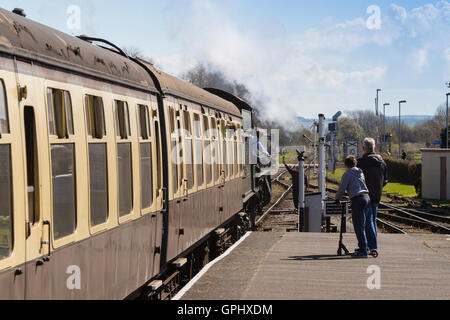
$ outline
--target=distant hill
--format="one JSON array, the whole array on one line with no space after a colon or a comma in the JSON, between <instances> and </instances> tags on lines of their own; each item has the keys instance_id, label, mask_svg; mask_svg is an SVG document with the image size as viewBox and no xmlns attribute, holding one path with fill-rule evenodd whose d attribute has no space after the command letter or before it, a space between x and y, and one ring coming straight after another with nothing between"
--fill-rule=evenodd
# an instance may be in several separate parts
<instances>
[{"instance_id":1,"label":"distant hill","mask_svg":"<svg viewBox=\"0 0 450 320\"><path fill-rule=\"evenodd\" d=\"M435 117L431 115L407 115L403 116L402 114L401 119L401 121L405 124L409 126L414 126L418 124L423 123L427 121L431 120ZM398 116L392 116L390 117L386 117L386 119L395 120L393 121L398 121Z\"/></svg>"},{"instance_id":2,"label":"distant hill","mask_svg":"<svg viewBox=\"0 0 450 320\"><path fill-rule=\"evenodd\" d=\"M435 117L431 115L403 115L402 114L401 119L403 123L409 126L413 126L433 119ZM302 126L308 128L313 124L316 119L309 119L299 116L297 118ZM398 121L398 116L389 116L391 117L386 117L387 120ZM327 118L326 122L332 122L330 121L332 120Z\"/></svg>"}]
</instances>

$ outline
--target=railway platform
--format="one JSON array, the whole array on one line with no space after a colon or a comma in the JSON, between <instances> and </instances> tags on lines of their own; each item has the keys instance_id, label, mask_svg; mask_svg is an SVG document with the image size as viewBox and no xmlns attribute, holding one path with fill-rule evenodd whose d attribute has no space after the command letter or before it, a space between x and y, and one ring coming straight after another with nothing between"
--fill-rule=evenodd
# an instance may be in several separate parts
<instances>
[{"instance_id":1,"label":"railway platform","mask_svg":"<svg viewBox=\"0 0 450 320\"><path fill-rule=\"evenodd\" d=\"M450 235L413 235L379 234L380 257L376 258L360 259L336 255L339 234L313 233L298 233L254 232L249 235L223 258L197 277L196 282L189 283L184 290L178 294L178 298L185 300L293 300L316 299L320 300L373 299L377 300L390 299L410 300L423 299L450 299ZM357 246L354 234L347 232L344 236L344 243L351 252Z\"/></svg>"}]
</instances>

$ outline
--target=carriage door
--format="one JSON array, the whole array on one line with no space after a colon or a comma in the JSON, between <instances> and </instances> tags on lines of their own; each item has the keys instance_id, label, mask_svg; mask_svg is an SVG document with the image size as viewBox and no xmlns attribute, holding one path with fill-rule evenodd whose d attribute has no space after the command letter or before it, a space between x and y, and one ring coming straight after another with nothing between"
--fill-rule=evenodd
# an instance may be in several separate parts
<instances>
[{"instance_id":1,"label":"carriage door","mask_svg":"<svg viewBox=\"0 0 450 320\"><path fill-rule=\"evenodd\" d=\"M44 93L37 90L34 84L33 69L34 68L32 64L17 61L16 66L18 86L20 118L22 123L22 141L24 157L25 195L26 228L25 232L26 242L25 254L27 263L25 268L26 280L25 299L36 297L46 298L49 289L47 284L41 283L44 278L45 269L48 262L46 257L49 252L49 217L45 215L42 201L44 193L43 186L42 168L43 164L42 157L42 150L45 150L46 138L45 136L46 128L40 124L46 123L45 110Z\"/></svg>"},{"instance_id":2,"label":"carriage door","mask_svg":"<svg viewBox=\"0 0 450 320\"><path fill-rule=\"evenodd\" d=\"M23 264L25 259L25 218L23 202L25 194L23 183L23 172L20 133L20 121L15 74L5 70L13 70L13 61L2 57L0 61L0 300L24 299L25 277Z\"/></svg>"}]
</instances>

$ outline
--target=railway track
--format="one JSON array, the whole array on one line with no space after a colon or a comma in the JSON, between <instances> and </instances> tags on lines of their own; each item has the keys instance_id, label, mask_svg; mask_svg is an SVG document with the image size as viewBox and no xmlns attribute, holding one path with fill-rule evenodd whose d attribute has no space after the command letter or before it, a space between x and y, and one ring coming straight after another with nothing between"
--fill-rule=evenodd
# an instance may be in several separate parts
<instances>
[{"instance_id":1,"label":"railway track","mask_svg":"<svg viewBox=\"0 0 450 320\"><path fill-rule=\"evenodd\" d=\"M419 232L426 230L435 233L450 234L450 217L411 208L406 208L383 202L380 202L377 224L380 229L390 233L398 233L403 234ZM283 176L288 172L284 169L271 181L285 189L278 197L263 213L257 220L256 224L259 229L263 231L270 231L282 229L286 231L296 231L298 227L298 217L295 209L288 204L284 205L287 196L291 190L292 186L281 181ZM328 187L326 190L331 193L337 193L336 189ZM310 188L318 189L316 185L309 184Z\"/></svg>"},{"instance_id":2,"label":"railway track","mask_svg":"<svg viewBox=\"0 0 450 320\"><path fill-rule=\"evenodd\" d=\"M284 205L287 196L292 189L292 185L289 185L280 181L283 176L288 173L287 170L284 170L276 176L272 181L272 183L275 183L281 186L285 190L277 198L262 214L256 221L256 225L259 230L266 231L282 230L289 231L296 231L298 228L298 217L295 210L291 204Z\"/></svg>"}]
</instances>

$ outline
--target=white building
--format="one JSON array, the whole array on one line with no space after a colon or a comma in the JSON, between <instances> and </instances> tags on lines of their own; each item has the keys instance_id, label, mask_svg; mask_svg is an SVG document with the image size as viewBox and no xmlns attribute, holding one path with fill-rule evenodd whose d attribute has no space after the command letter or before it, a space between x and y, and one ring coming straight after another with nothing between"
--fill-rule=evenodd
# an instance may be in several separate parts
<instances>
[{"instance_id":1,"label":"white building","mask_svg":"<svg viewBox=\"0 0 450 320\"><path fill-rule=\"evenodd\" d=\"M433 199L450 200L450 149L421 149L422 155L422 197L428 199Z\"/></svg>"}]
</instances>

